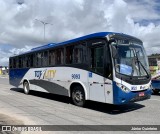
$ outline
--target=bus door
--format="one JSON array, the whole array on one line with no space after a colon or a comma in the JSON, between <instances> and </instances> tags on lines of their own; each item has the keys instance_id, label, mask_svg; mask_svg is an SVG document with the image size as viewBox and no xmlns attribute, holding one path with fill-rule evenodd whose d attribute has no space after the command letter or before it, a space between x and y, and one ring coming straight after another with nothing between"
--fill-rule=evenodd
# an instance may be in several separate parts
<instances>
[{"instance_id":1,"label":"bus door","mask_svg":"<svg viewBox=\"0 0 160 134\"><path fill-rule=\"evenodd\" d=\"M104 77L105 75L104 81L105 95L106 99L106 103L107 103L113 104L113 82L112 84L113 77L112 79L113 75L112 71L113 67L112 69L112 63L111 59L110 50L108 46L106 45L104 50L105 52L105 60L104 58L105 63L103 64L105 64L104 69Z\"/></svg>"},{"instance_id":2,"label":"bus door","mask_svg":"<svg viewBox=\"0 0 160 134\"><path fill-rule=\"evenodd\" d=\"M90 70L91 70L88 75L89 75L88 78L89 82L90 94L90 100L92 100L100 102L105 102L105 95L104 78L103 76L104 72L104 44L96 46L94 46L90 47L89 49L90 65Z\"/></svg>"}]
</instances>

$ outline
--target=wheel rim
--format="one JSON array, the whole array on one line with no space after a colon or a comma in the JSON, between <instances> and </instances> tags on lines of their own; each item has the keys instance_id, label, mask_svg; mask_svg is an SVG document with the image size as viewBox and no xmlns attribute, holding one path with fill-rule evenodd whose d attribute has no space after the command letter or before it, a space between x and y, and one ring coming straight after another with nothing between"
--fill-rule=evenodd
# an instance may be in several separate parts
<instances>
[{"instance_id":1,"label":"wheel rim","mask_svg":"<svg viewBox=\"0 0 160 134\"><path fill-rule=\"evenodd\" d=\"M24 89L25 93L28 93L28 83L25 83L24 85Z\"/></svg>"},{"instance_id":2,"label":"wheel rim","mask_svg":"<svg viewBox=\"0 0 160 134\"><path fill-rule=\"evenodd\" d=\"M74 100L78 103L82 102L83 100L83 96L82 92L78 90L79 91L75 91L73 95L73 100Z\"/></svg>"}]
</instances>

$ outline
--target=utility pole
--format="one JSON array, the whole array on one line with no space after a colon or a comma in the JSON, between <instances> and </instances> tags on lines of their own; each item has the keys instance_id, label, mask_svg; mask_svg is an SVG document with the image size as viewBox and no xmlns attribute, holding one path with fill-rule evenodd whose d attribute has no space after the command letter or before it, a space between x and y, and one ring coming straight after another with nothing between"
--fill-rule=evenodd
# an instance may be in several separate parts
<instances>
[{"instance_id":1,"label":"utility pole","mask_svg":"<svg viewBox=\"0 0 160 134\"><path fill-rule=\"evenodd\" d=\"M37 19L34 20L41 22L43 24L44 28L44 42L45 40L45 27L47 24L52 25L53 25L53 24L45 22L41 20Z\"/></svg>"}]
</instances>

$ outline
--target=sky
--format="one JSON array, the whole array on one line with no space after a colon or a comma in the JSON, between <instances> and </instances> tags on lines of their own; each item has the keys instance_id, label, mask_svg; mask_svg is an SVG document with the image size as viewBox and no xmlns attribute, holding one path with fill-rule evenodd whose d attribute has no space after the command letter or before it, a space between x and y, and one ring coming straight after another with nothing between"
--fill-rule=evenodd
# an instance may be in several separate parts
<instances>
[{"instance_id":1,"label":"sky","mask_svg":"<svg viewBox=\"0 0 160 134\"><path fill-rule=\"evenodd\" d=\"M0 6L1 4L0 13L0 65L8 65L8 58L13 55L21 53L29 50L32 48L50 43L60 42L96 32L105 32L103 31L118 32L128 34L136 37L142 40L148 56L149 55L155 53L160 53L160 0L0 0ZM43 21L50 24L45 24L45 40L44 37L44 26L39 20Z\"/></svg>"}]
</instances>

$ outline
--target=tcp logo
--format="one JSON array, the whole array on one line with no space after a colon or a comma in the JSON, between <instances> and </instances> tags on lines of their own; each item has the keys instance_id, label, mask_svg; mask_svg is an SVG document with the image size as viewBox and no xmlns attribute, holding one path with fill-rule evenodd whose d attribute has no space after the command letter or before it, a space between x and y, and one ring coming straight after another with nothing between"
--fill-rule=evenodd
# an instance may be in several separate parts
<instances>
[{"instance_id":1,"label":"tcp logo","mask_svg":"<svg viewBox=\"0 0 160 134\"><path fill-rule=\"evenodd\" d=\"M41 75L42 75L42 71L35 71L35 77L39 79L40 79Z\"/></svg>"}]
</instances>

